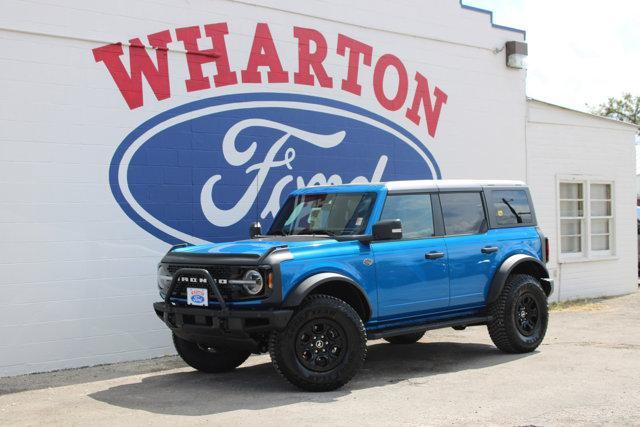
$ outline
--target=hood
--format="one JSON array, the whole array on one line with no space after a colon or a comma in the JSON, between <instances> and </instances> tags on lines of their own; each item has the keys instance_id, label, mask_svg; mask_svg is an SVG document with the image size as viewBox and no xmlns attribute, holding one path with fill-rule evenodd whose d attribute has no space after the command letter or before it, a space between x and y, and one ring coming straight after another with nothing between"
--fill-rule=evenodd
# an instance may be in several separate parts
<instances>
[{"instance_id":1,"label":"hood","mask_svg":"<svg viewBox=\"0 0 640 427\"><path fill-rule=\"evenodd\" d=\"M336 243L336 240L327 237L309 236L271 236L262 238L230 242L205 244L201 245L189 246L175 249L173 253L179 253L227 255L238 254L261 256L274 246L287 246L290 248L301 248L321 246Z\"/></svg>"}]
</instances>

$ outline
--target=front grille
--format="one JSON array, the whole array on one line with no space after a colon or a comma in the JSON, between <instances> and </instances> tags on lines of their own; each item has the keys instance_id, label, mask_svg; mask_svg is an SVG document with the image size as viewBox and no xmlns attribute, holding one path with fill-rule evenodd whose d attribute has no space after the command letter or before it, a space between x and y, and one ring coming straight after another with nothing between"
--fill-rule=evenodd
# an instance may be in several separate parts
<instances>
[{"instance_id":1,"label":"front grille","mask_svg":"<svg viewBox=\"0 0 640 427\"><path fill-rule=\"evenodd\" d=\"M205 269L209 272L214 280L219 281L220 279L235 280L243 279L244 272L250 267L237 266L215 265L202 266L194 265L170 265L167 267L170 274L173 275L180 269L185 268ZM215 302L216 300L213 290L210 284L204 285L205 284L191 285L178 283L171 296L179 298L186 298L187 294L187 287L206 287L208 290L209 301ZM217 286L225 300L246 299L247 297L239 291L235 285L221 284L218 282ZM252 298L263 297L262 293ZM263 280L265 279L263 273Z\"/></svg>"},{"instance_id":2,"label":"front grille","mask_svg":"<svg viewBox=\"0 0 640 427\"><path fill-rule=\"evenodd\" d=\"M206 266L188 265L169 265L168 270L172 275L180 269L183 268L190 268L205 269L211 274L214 279L239 279L242 277L242 273L246 270L246 267L235 266L213 265Z\"/></svg>"}]
</instances>

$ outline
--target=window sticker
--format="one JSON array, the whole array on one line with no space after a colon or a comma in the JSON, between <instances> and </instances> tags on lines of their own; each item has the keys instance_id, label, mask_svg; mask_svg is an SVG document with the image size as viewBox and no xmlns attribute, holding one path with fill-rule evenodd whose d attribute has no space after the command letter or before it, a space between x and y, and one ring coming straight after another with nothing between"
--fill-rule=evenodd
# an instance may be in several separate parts
<instances>
[{"instance_id":1,"label":"window sticker","mask_svg":"<svg viewBox=\"0 0 640 427\"><path fill-rule=\"evenodd\" d=\"M308 218L308 223L310 224L314 224L317 220L320 214L322 209L318 207L316 207L311 209Z\"/></svg>"},{"instance_id":2,"label":"window sticker","mask_svg":"<svg viewBox=\"0 0 640 427\"><path fill-rule=\"evenodd\" d=\"M317 207L310 209L309 219L317 218L318 217L321 211L321 208Z\"/></svg>"}]
</instances>

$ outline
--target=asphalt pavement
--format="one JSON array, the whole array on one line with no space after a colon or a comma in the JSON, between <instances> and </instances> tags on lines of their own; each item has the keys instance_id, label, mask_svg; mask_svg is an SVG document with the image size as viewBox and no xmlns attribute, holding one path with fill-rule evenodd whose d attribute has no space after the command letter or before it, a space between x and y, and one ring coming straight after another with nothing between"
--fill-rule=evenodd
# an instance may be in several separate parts
<instances>
[{"instance_id":1,"label":"asphalt pavement","mask_svg":"<svg viewBox=\"0 0 640 427\"><path fill-rule=\"evenodd\" d=\"M640 425L640 292L629 295L552 312L547 337L537 352L523 355L504 355L492 345L485 327L475 327L462 331L449 329L428 332L418 344L399 346L376 340L370 343L365 367L348 385L338 391L316 394L299 391L280 378L272 368L268 356L253 356L233 373L218 375L199 374L172 356L151 360L0 379L0 425L193 425L207 423L230 425L308 425L313 424L354 425L424 424L543 425L595 424Z\"/></svg>"}]
</instances>

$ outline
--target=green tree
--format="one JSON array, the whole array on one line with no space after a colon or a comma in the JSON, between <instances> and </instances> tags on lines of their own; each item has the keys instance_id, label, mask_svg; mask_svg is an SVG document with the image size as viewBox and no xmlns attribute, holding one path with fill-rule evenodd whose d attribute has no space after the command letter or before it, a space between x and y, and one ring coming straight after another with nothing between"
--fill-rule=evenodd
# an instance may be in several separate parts
<instances>
[{"instance_id":1,"label":"green tree","mask_svg":"<svg viewBox=\"0 0 640 427\"><path fill-rule=\"evenodd\" d=\"M594 114L615 119L640 126L640 96L635 96L625 92L620 98L611 97L605 102L595 107L591 107L591 112Z\"/></svg>"}]
</instances>

